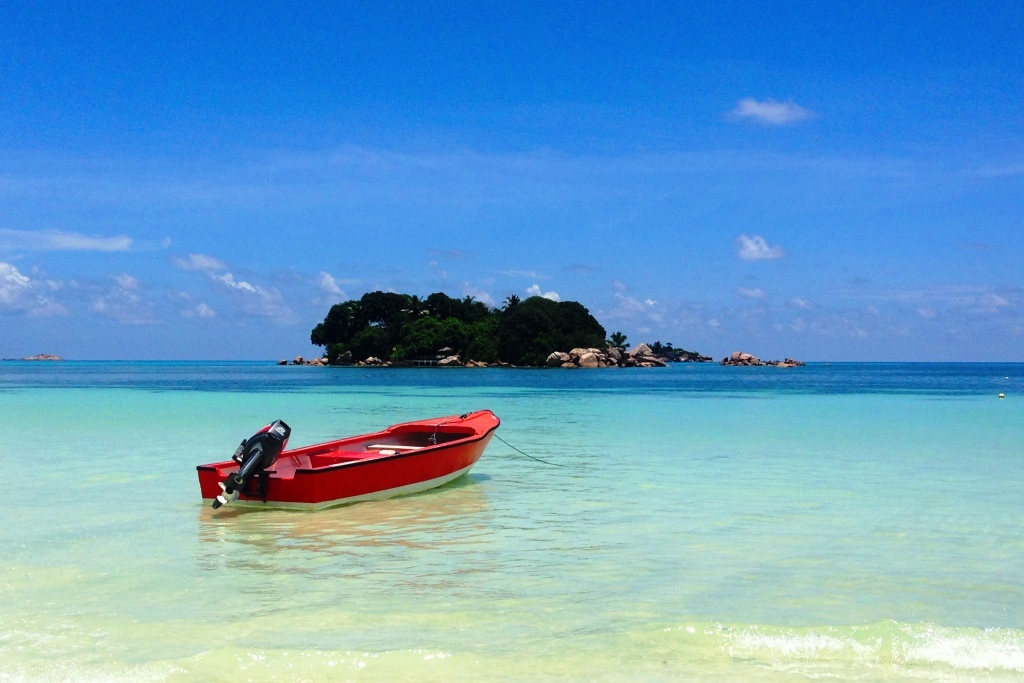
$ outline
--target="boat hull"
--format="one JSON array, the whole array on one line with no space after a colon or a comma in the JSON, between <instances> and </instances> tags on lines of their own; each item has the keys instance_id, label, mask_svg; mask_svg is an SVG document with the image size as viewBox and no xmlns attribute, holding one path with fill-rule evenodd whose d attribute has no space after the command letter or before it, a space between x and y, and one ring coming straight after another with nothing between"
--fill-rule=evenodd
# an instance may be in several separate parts
<instances>
[{"instance_id":1,"label":"boat hull","mask_svg":"<svg viewBox=\"0 0 1024 683\"><path fill-rule=\"evenodd\" d=\"M413 494L443 485L469 472L481 456L501 421L489 411L480 411L464 416L454 416L397 425L379 432L283 452L272 470L256 477L252 486L230 505L235 507L315 510L358 502ZM212 502L221 492L219 484L238 465L232 461L197 466L203 500Z\"/></svg>"}]
</instances>

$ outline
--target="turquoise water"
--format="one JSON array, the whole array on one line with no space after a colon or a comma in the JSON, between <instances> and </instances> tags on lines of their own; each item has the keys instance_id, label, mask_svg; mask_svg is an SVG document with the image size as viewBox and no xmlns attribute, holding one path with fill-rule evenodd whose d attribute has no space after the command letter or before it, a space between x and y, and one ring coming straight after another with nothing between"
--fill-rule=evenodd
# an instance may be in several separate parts
<instances>
[{"instance_id":1,"label":"turquoise water","mask_svg":"<svg viewBox=\"0 0 1024 683\"><path fill-rule=\"evenodd\" d=\"M789 370L682 365L660 370L543 371L298 368L249 363L30 363L0 362L0 463L7 483L0 503L0 681L358 680L769 681L833 680L1020 681L1024 676L1024 364L831 364ZM277 417L291 424L293 447L410 420L489 407L504 420L498 435L521 450L565 467L540 465L495 440L469 476L426 494L317 512L207 510L201 506L194 465L229 456L240 439Z\"/></svg>"}]
</instances>

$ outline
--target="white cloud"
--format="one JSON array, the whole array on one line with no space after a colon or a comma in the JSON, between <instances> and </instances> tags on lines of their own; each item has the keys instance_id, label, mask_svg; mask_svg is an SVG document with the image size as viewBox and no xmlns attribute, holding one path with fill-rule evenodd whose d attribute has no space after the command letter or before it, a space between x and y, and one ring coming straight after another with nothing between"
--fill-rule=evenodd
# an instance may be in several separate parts
<instances>
[{"instance_id":1,"label":"white cloud","mask_svg":"<svg viewBox=\"0 0 1024 683\"><path fill-rule=\"evenodd\" d=\"M738 101L734 109L730 112L733 117L738 119L753 120L766 125L780 126L793 124L811 118L815 113L791 101L781 102L770 99L760 101L753 98L745 98Z\"/></svg>"},{"instance_id":2,"label":"white cloud","mask_svg":"<svg viewBox=\"0 0 1024 683\"><path fill-rule=\"evenodd\" d=\"M765 292L759 288L753 288L737 287L737 293L741 296L753 299L763 299L767 296Z\"/></svg>"},{"instance_id":3,"label":"white cloud","mask_svg":"<svg viewBox=\"0 0 1024 683\"><path fill-rule=\"evenodd\" d=\"M245 281L236 281L232 273L228 272L214 278L214 279L227 285L228 287L252 293L259 293L256 287Z\"/></svg>"},{"instance_id":4,"label":"white cloud","mask_svg":"<svg viewBox=\"0 0 1024 683\"><path fill-rule=\"evenodd\" d=\"M138 279L126 273L113 276L113 278L120 288L127 290L136 290L140 288L140 284Z\"/></svg>"},{"instance_id":5,"label":"white cloud","mask_svg":"<svg viewBox=\"0 0 1024 683\"><path fill-rule=\"evenodd\" d=\"M218 270L226 270L227 266L222 262L214 257L202 254L189 253L187 258L176 257L173 262L182 270L205 272L207 273Z\"/></svg>"},{"instance_id":6,"label":"white cloud","mask_svg":"<svg viewBox=\"0 0 1024 683\"><path fill-rule=\"evenodd\" d=\"M231 292L243 311L251 315L276 319L279 322L292 322L294 315L285 303L282 294L275 288L268 289L244 280L236 279L233 273L227 271L228 266L216 258L209 255L190 253L187 258L174 258L176 266L185 270L202 272L213 282Z\"/></svg>"},{"instance_id":7,"label":"white cloud","mask_svg":"<svg viewBox=\"0 0 1024 683\"><path fill-rule=\"evenodd\" d=\"M547 279L545 275L529 270L516 270L511 270L502 271L503 275L515 277L520 277L528 279Z\"/></svg>"},{"instance_id":8,"label":"white cloud","mask_svg":"<svg viewBox=\"0 0 1024 683\"><path fill-rule=\"evenodd\" d=\"M479 301L493 308L497 305L492 296L487 292L478 288L474 287L468 283L463 283L463 296L470 296Z\"/></svg>"},{"instance_id":9,"label":"white cloud","mask_svg":"<svg viewBox=\"0 0 1024 683\"><path fill-rule=\"evenodd\" d=\"M643 331L649 331L653 327L661 327L665 321L665 315L657 308L657 302L649 298L643 301L621 292L616 292L614 296L616 304L614 308L606 314L607 318L614 322L617 326L629 327Z\"/></svg>"},{"instance_id":10,"label":"white cloud","mask_svg":"<svg viewBox=\"0 0 1024 683\"><path fill-rule=\"evenodd\" d=\"M110 276L115 284L95 297L90 305L90 311L113 319L123 324L132 325L152 324L158 322L153 312L152 302L144 298L141 293L141 284L138 279L126 273Z\"/></svg>"},{"instance_id":11,"label":"white cloud","mask_svg":"<svg viewBox=\"0 0 1024 683\"><path fill-rule=\"evenodd\" d=\"M796 308L805 310L813 308L813 303L805 298L799 297L794 297L789 300L790 305Z\"/></svg>"},{"instance_id":12,"label":"white cloud","mask_svg":"<svg viewBox=\"0 0 1024 683\"><path fill-rule=\"evenodd\" d=\"M132 238L125 236L101 237L49 230L39 231L0 229L0 249L42 251L84 251L121 252L130 250L134 244Z\"/></svg>"},{"instance_id":13,"label":"white cloud","mask_svg":"<svg viewBox=\"0 0 1024 683\"><path fill-rule=\"evenodd\" d=\"M212 318L216 317L216 312L208 305L204 302L201 302L194 307L183 310L181 316L190 318L194 317L205 318Z\"/></svg>"},{"instance_id":14,"label":"white cloud","mask_svg":"<svg viewBox=\"0 0 1024 683\"><path fill-rule=\"evenodd\" d=\"M46 316L66 313L66 309L58 303L49 298L44 291L60 289L60 283L55 281L43 281L35 280L23 274L12 264L0 262L0 312L22 313L32 316Z\"/></svg>"},{"instance_id":15,"label":"white cloud","mask_svg":"<svg viewBox=\"0 0 1024 683\"><path fill-rule=\"evenodd\" d=\"M318 277L317 281L319 288L327 294L338 295L344 298L346 296L332 275L324 271L321 271Z\"/></svg>"},{"instance_id":16,"label":"white cloud","mask_svg":"<svg viewBox=\"0 0 1024 683\"><path fill-rule=\"evenodd\" d=\"M1002 309L1010 306L1010 302L1005 298L997 294L990 292L979 296L977 302L979 311L987 313L994 313Z\"/></svg>"},{"instance_id":17,"label":"white cloud","mask_svg":"<svg viewBox=\"0 0 1024 683\"><path fill-rule=\"evenodd\" d=\"M919 316L923 318L930 319L934 318L938 315L933 309L926 307L919 307L918 312Z\"/></svg>"},{"instance_id":18,"label":"white cloud","mask_svg":"<svg viewBox=\"0 0 1024 683\"><path fill-rule=\"evenodd\" d=\"M525 291L531 296L541 296L544 298L554 301L560 301L560 297L558 293L554 291L542 292L538 284L534 284Z\"/></svg>"},{"instance_id":19,"label":"white cloud","mask_svg":"<svg viewBox=\"0 0 1024 683\"><path fill-rule=\"evenodd\" d=\"M741 234L736 240L737 250L737 254L742 260L750 262L751 261L766 260L782 258L786 253L780 245L769 246L764 238L758 235L749 236L745 234Z\"/></svg>"},{"instance_id":20,"label":"white cloud","mask_svg":"<svg viewBox=\"0 0 1024 683\"><path fill-rule=\"evenodd\" d=\"M242 280L236 280L231 273L225 273L219 276L213 276L213 281L221 283L239 294L239 299L243 310L252 315L277 319L282 322L289 321L293 318L293 313L285 304L281 293L276 289L267 289Z\"/></svg>"},{"instance_id":21,"label":"white cloud","mask_svg":"<svg viewBox=\"0 0 1024 683\"><path fill-rule=\"evenodd\" d=\"M3 289L0 289L0 297L0 302L5 302L13 301L18 292L25 291L29 289L31 285L31 279L19 272L16 267L8 263L0 262L0 281L3 285Z\"/></svg>"}]
</instances>

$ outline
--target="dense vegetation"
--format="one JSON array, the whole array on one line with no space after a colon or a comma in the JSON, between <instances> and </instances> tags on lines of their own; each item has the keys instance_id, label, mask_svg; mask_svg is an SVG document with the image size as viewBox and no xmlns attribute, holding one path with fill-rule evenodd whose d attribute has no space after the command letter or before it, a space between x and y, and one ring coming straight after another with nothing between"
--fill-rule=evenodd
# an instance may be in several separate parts
<instances>
[{"instance_id":1,"label":"dense vegetation","mask_svg":"<svg viewBox=\"0 0 1024 683\"><path fill-rule=\"evenodd\" d=\"M692 360L706 358L697 352L691 351L676 347L670 342L663 343L658 340L649 345L653 354L658 357L679 361Z\"/></svg>"},{"instance_id":2,"label":"dense vegetation","mask_svg":"<svg viewBox=\"0 0 1024 683\"><path fill-rule=\"evenodd\" d=\"M491 363L501 361L517 365L541 365L552 351L584 347L605 347L605 330L583 305L573 301L557 302L535 296L524 300L510 296L499 310L469 297L457 300L439 292L423 298L413 295L377 291L332 306L325 319L312 330L311 343L326 348L329 361L334 362L348 351L359 361L371 356L397 363L422 359L433 359L441 348L449 347L463 358Z\"/></svg>"}]
</instances>

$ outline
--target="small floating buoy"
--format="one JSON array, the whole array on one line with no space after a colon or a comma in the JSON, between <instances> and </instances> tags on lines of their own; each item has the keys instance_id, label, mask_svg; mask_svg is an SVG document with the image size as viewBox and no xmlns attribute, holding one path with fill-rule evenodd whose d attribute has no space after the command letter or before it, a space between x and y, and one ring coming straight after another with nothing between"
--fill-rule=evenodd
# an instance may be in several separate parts
<instances>
[{"instance_id":1,"label":"small floating buoy","mask_svg":"<svg viewBox=\"0 0 1024 683\"><path fill-rule=\"evenodd\" d=\"M1004 393L1000 393L998 396L998 398L1003 399L1005 398L1005 394Z\"/></svg>"}]
</instances>

